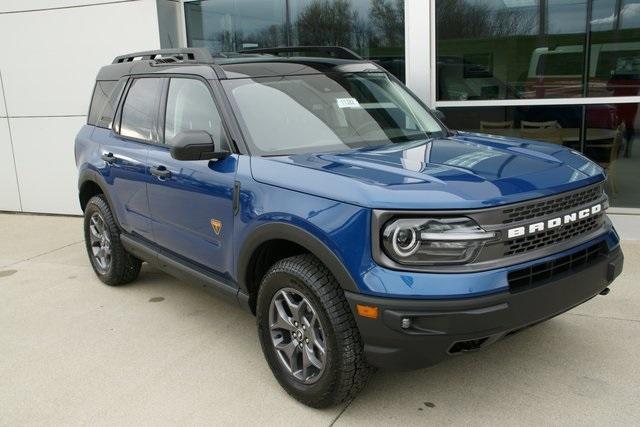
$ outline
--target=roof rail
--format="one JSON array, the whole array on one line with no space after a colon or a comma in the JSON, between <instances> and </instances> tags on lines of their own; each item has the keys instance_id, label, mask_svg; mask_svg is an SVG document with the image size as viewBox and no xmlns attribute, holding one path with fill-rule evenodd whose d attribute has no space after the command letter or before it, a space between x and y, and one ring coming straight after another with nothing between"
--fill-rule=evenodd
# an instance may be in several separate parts
<instances>
[{"instance_id":1,"label":"roof rail","mask_svg":"<svg viewBox=\"0 0 640 427\"><path fill-rule=\"evenodd\" d=\"M190 61L204 63L213 63L214 61L212 55L207 49L201 48L178 48L174 49L162 49L150 51L136 52L124 55L118 56L113 60L112 64L131 62L135 60L155 60L159 62L165 62ZM174 58L171 60L166 61L169 58Z\"/></svg>"},{"instance_id":2,"label":"roof rail","mask_svg":"<svg viewBox=\"0 0 640 427\"><path fill-rule=\"evenodd\" d=\"M348 48L337 46L291 46L289 47L261 48L237 51L241 54L269 54L278 55L282 53L327 53L332 55L333 57L341 59L347 59L362 60L363 58Z\"/></svg>"}]
</instances>

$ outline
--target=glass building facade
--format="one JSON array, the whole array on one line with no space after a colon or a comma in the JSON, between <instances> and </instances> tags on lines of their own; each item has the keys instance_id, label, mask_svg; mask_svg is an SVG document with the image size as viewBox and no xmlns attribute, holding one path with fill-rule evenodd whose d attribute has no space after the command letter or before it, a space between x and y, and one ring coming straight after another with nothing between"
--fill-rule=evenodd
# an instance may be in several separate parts
<instances>
[{"instance_id":1,"label":"glass building facade","mask_svg":"<svg viewBox=\"0 0 640 427\"><path fill-rule=\"evenodd\" d=\"M633 190L640 182L640 143L633 143L640 138L640 0L213 0L193 1L183 0L181 11L184 29L167 27L164 39L182 39L179 45L206 47L214 52L229 52L254 48L303 45L337 45L347 47L380 64L409 85L429 106L444 112L448 126L453 129L543 140L576 149L600 164L609 174L608 190L612 206L640 211L640 193ZM164 18L159 13L162 35Z\"/></svg>"},{"instance_id":2,"label":"glass building facade","mask_svg":"<svg viewBox=\"0 0 640 427\"><path fill-rule=\"evenodd\" d=\"M404 76L404 0L205 0L185 3L185 14L187 46L206 47L213 52L231 52L248 49L287 46L341 46L349 48L366 58L374 60L403 80Z\"/></svg>"},{"instance_id":3,"label":"glass building facade","mask_svg":"<svg viewBox=\"0 0 640 427\"><path fill-rule=\"evenodd\" d=\"M609 173L608 192L613 206L639 208L640 196L633 190L639 181L640 153L634 153L633 143L638 137L638 98L640 87L640 0L436 0L434 10L435 32L435 105L447 115L449 126L457 129L542 140L574 148L600 164Z\"/></svg>"}]
</instances>

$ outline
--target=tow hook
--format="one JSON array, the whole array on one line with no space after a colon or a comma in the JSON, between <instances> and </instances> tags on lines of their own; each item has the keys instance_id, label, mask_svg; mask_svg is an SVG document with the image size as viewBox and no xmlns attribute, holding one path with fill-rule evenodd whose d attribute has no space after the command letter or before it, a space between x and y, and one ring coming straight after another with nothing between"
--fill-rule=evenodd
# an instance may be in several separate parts
<instances>
[{"instance_id":1,"label":"tow hook","mask_svg":"<svg viewBox=\"0 0 640 427\"><path fill-rule=\"evenodd\" d=\"M604 289L600 292L600 295L604 296L609 294L610 290L610 288L608 287Z\"/></svg>"}]
</instances>

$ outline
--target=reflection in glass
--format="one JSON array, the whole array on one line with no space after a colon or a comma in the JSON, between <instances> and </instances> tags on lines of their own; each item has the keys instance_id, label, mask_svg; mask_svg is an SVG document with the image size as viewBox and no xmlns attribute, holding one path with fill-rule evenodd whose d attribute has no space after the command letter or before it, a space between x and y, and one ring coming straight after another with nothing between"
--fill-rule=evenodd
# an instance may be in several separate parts
<instances>
[{"instance_id":1,"label":"reflection in glass","mask_svg":"<svg viewBox=\"0 0 640 427\"><path fill-rule=\"evenodd\" d=\"M610 120L590 123L586 130L586 140L584 146L584 154L605 169L608 176L607 191L613 205L627 207L640 207L640 194L637 190L637 176L640 158L632 152L634 141L637 137L634 125L638 119L638 103L630 104L600 105L592 105L586 106L588 116L599 115L603 109L610 109L618 115ZM629 128L627 124L632 124Z\"/></svg>"},{"instance_id":2,"label":"reflection in glass","mask_svg":"<svg viewBox=\"0 0 640 427\"><path fill-rule=\"evenodd\" d=\"M350 74L291 76L273 78L235 79L224 80L223 84L242 127L252 153L260 155L275 155L342 150L355 148L374 147L424 140L444 134L444 130L423 106L407 93L403 86L392 80L384 73L368 72Z\"/></svg>"},{"instance_id":3,"label":"reflection in glass","mask_svg":"<svg viewBox=\"0 0 640 427\"><path fill-rule=\"evenodd\" d=\"M582 89L587 0L578 0L569 2L557 0L540 1L530 0L500 2L488 0L438 0L436 4L437 100L469 100L577 97L582 96Z\"/></svg>"},{"instance_id":4,"label":"reflection in glass","mask_svg":"<svg viewBox=\"0 0 640 427\"><path fill-rule=\"evenodd\" d=\"M286 43L284 29L286 21L284 0L271 0L267 1L249 0L215 0L211 1L203 1L185 2L185 18L187 30L187 45L195 47L205 47L214 52L231 52L239 50L261 47L276 47Z\"/></svg>"},{"instance_id":5,"label":"reflection in glass","mask_svg":"<svg viewBox=\"0 0 640 427\"><path fill-rule=\"evenodd\" d=\"M640 86L640 0L627 1L613 0L594 0L593 7L594 14L591 24L590 71L589 75L588 96L635 96L639 94Z\"/></svg>"},{"instance_id":6,"label":"reflection in glass","mask_svg":"<svg viewBox=\"0 0 640 427\"><path fill-rule=\"evenodd\" d=\"M564 34L585 33L587 10L587 0L547 0L546 21L546 34Z\"/></svg>"},{"instance_id":7,"label":"reflection in glass","mask_svg":"<svg viewBox=\"0 0 640 427\"><path fill-rule=\"evenodd\" d=\"M621 0L621 10L620 12L621 22L619 27L622 29L634 28L636 29L640 27L640 0Z\"/></svg>"},{"instance_id":8,"label":"reflection in glass","mask_svg":"<svg viewBox=\"0 0 640 427\"><path fill-rule=\"evenodd\" d=\"M567 146L578 149L580 148L580 131L582 111L582 106L569 106L558 105L554 106L518 106L498 107L440 108L445 113L447 126L460 130L519 138L539 140Z\"/></svg>"},{"instance_id":9,"label":"reflection in glass","mask_svg":"<svg viewBox=\"0 0 640 427\"><path fill-rule=\"evenodd\" d=\"M565 146L579 151L605 169L608 175L607 190L613 206L630 207L640 207L640 194L637 190L637 174L640 167L640 156L633 155L634 141L639 138L635 130L635 124L640 122L639 104L634 103L561 106L456 107L440 109L445 113L447 124L450 128L474 132L510 137L538 140ZM585 121L583 125L582 114L585 108Z\"/></svg>"},{"instance_id":10,"label":"reflection in glass","mask_svg":"<svg viewBox=\"0 0 640 427\"><path fill-rule=\"evenodd\" d=\"M366 58L376 61L399 78L404 81L404 0L204 0L184 3L187 32L187 42L189 46L206 47L213 52L232 52L245 49L293 45L304 46L341 46L349 48Z\"/></svg>"}]
</instances>

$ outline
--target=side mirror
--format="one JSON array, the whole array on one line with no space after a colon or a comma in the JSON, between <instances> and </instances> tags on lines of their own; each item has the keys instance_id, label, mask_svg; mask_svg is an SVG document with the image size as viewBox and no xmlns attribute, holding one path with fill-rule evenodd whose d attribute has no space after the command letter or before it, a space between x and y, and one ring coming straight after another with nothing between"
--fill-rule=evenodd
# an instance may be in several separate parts
<instances>
[{"instance_id":1,"label":"side mirror","mask_svg":"<svg viewBox=\"0 0 640 427\"><path fill-rule=\"evenodd\" d=\"M432 112L435 117L443 123L447 122L446 121L446 116L442 111L435 109L433 109Z\"/></svg>"},{"instance_id":2,"label":"side mirror","mask_svg":"<svg viewBox=\"0 0 640 427\"><path fill-rule=\"evenodd\" d=\"M170 142L171 147L170 154L174 159L187 161L198 160L222 159L228 156L229 152L218 147L212 137L207 131L200 130L198 131L186 131L178 133Z\"/></svg>"}]
</instances>

